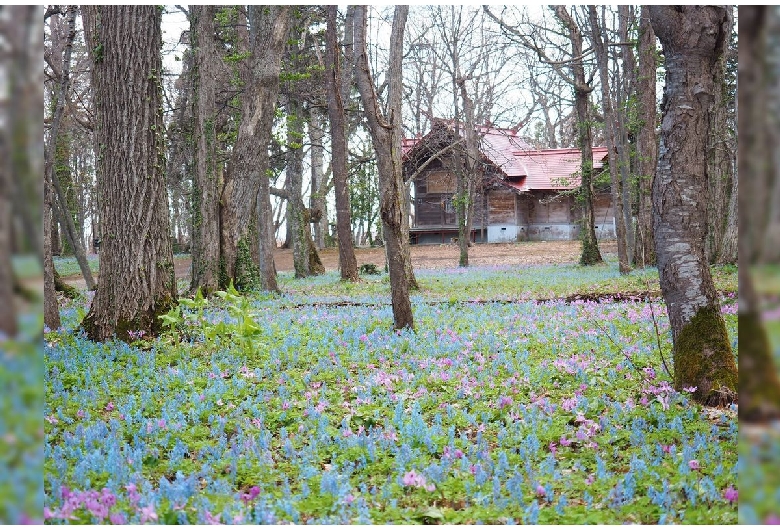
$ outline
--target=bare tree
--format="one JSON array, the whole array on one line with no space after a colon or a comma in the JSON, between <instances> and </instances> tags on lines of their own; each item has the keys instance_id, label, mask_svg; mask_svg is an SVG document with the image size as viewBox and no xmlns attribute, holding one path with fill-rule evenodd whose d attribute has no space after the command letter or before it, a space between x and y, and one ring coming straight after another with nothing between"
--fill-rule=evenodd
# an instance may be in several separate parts
<instances>
[{"instance_id":1,"label":"bare tree","mask_svg":"<svg viewBox=\"0 0 780 530\"><path fill-rule=\"evenodd\" d=\"M541 41L542 35L548 32L547 28L528 23L524 25L531 27L530 35L519 25L510 24L492 13L488 7L484 7L485 12L498 23L506 35L537 55L539 61L547 65L573 89L576 121L576 130L577 144L581 153L581 180L580 189L583 217L581 229L581 236L583 245L580 261L582 265L593 265L603 262L595 233L595 218L593 204L593 161L592 146L593 138L591 125L590 94L593 90L591 84L595 71L586 76L584 60L591 50L584 50L582 33L579 26L564 5L551 6L556 18L565 30L565 37L568 41L570 52L566 53L566 57L559 60L549 57L545 45L535 40L537 38ZM556 43L549 49L560 50L564 48L561 43Z\"/></svg>"},{"instance_id":2,"label":"bare tree","mask_svg":"<svg viewBox=\"0 0 780 530\"><path fill-rule=\"evenodd\" d=\"M242 117L222 193L221 228L221 247L226 276L239 287L248 287L253 266L249 250L250 224L255 212L258 212L259 274L261 289L268 291L278 291L273 254L274 243L273 239L269 181L267 173L269 166L268 150L279 87L281 60L287 38L292 8L288 6L249 6L250 38L250 56L244 92L241 97L242 105Z\"/></svg>"},{"instance_id":3,"label":"bare tree","mask_svg":"<svg viewBox=\"0 0 780 530\"><path fill-rule=\"evenodd\" d=\"M735 263L737 258L737 228L736 195L739 177L736 173L736 136L734 110L736 91L736 73L729 66L736 63L737 53L733 22L728 29L726 50L719 59L721 63L715 70L717 77L715 81L710 122L708 131L707 168L709 194L708 207L707 236L705 250L709 263Z\"/></svg>"},{"instance_id":4,"label":"bare tree","mask_svg":"<svg viewBox=\"0 0 780 530\"><path fill-rule=\"evenodd\" d=\"M66 230L66 236L74 251L88 290L95 290L95 284L87 260L82 238L76 229L68 204L65 192L60 183L55 167L55 161L62 119L64 114L70 86L70 67L73 44L76 34L75 20L78 8L70 5L67 12L68 31L62 59L59 83L56 93L54 113L52 117L48 143L45 153L45 170L55 192L57 210L62 224Z\"/></svg>"},{"instance_id":5,"label":"bare tree","mask_svg":"<svg viewBox=\"0 0 780 530\"><path fill-rule=\"evenodd\" d=\"M657 162L658 143L656 135L657 114L656 91L656 72L657 64L656 37L651 24L648 7L642 6L640 15L639 38L639 61L637 81L638 114L641 122L637 138L638 208L638 217L635 248L635 266L652 266L656 264L652 214L652 188Z\"/></svg>"},{"instance_id":6,"label":"bare tree","mask_svg":"<svg viewBox=\"0 0 780 530\"><path fill-rule=\"evenodd\" d=\"M46 179L44 185L44 214L43 223L44 237L43 246L44 280L44 325L50 329L55 330L59 328L61 323L59 311L59 305L55 288L54 271L54 267L51 244L52 242L51 233L52 221L52 196L51 183ZM0 279L0 284L6 283Z\"/></svg>"},{"instance_id":7,"label":"bare tree","mask_svg":"<svg viewBox=\"0 0 780 530\"><path fill-rule=\"evenodd\" d=\"M410 280L407 270L411 270L408 247L408 215L404 207L405 185L403 179L401 159L402 122L401 115L403 34L408 13L408 6L396 6L390 41L390 61L387 75L388 85L388 100L386 114L381 111L368 61L366 45L366 6L357 6L355 10L354 38L356 79L377 158L380 186L380 208L390 276L392 301L395 329L414 328L413 315L409 296Z\"/></svg>"},{"instance_id":8,"label":"bare tree","mask_svg":"<svg viewBox=\"0 0 780 530\"><path fill-rule=\"evenodd\" d=\"M9 140L7 133L7 112L8 104L6 87L0 87L0 333L9 336L15 336L18 329L17 320L13 297L13 270L11 258L13 253L11 244L12 224L12 198L9 192L11 188L11 176ZM0 81L5 81L7 74L5 61L0 61ZM0 12L0 17L6 14Z\"/></svg>"},{"instance_id":9,"label":"bare tree","mask_svg":"<svg viewBox=\"0 0 780 530\"><path fill-rule=\"evenodd\" d=\"M347 186L348 177L347 168L347 149L344 104L340 88L343 84L338 49L337 40L336 6L327 6L326 51L325 56L327 99L331 141L331 166L333 171L336 205L339 257L342 280L359 281L357 265L351 234L351 220L349 198ZM348 67L348 73L352 69Z\"/></svg>"},{"instance_id":10,"label":"bare tree","mask_svg":"<svg viewBox=\"0 0 780 530\"><path fill-rule=\"evenodd\" d=\"M692 398L702 403L713 405L728 403L737 399L737 369L704 249L707 195L706 170L706 135L715 88L716 71L728 40L730 11L723 7L673 6L650 6L651 23L663 46L665 60L666 78L658 168L653 186L654 231L661 288L667 307L671 326L674 352L674 386L679 391L687 387L696 387Z\"/></svg>"},{"instance_id":11,"label":"bare tree","mask_svg":"<svg viewBox=\"0 0 780 530\"><path fill-rule=\"evenodd\" d=\"M100 197L103 238L101 249L101 279L91 308L81 325L91 339L101 341L116 337L121 340L130 340L130 331L158 332L162 324L158 317L176 303L177 294L169 229L167 194L165 184L165 148L162 109L161 10L155 6L83 6L86 42L92 58L92 85L95 98L95 133L97 156L98 192Z\"/></svg>"},{"instance_id":12,"label":"bare tree","mask_svg":"<svg viewBox=\"0 0 780 530\"><path fill-rule=\"evenodd\" d=\"M218 135L217 98L220 57L217 49L215 19L217 6L200 6L193 5L190 9L192 47L194 55L193 90L194 134L192 150L194 155L191 207L192 211L192 228L191 251L192 258L190 291L200 289L204 296L208 296L220 287L220 230L219 197L222 184L222 176Z\"/></svg>"},{"instance_id":13,"label":"bare tree","mask_svg":"<svg viewBox=\"0 0 780 530\"><path fill-rule=\"evenodd\" d=\"M582 229L582 236L583 248L580 263L584 265L591 265L603 262L595 234L595 222L593 204L593 168L592 137L589 108L589 94L593 90L585 76L585 71L583 63L583 38L579 27L563 5L555 5L554 9L557 17L568 31L571 48L571 61L570 66L575 97L575 107L577 116L578 138L578 143L581 153L581 184L584 219Z\"/></svg>"},{"instance_id":14,"label":"bare tree","mask_svg":"<svg viewBox=\"0 0 780 530\"><path fill-rule=\"evenodd\" d=\"M602 34L601 23L598 16L595 5L588 5L588 18L590 23L591 35L599 71L602 96L602 109L604 114L607 143L610 159L609 168L611 180L612 199L615 215L619 268L620 274L627 274L631 269L631 259L629 255L626 220L624 216L623 191L623 181L619 172L622 161L619 151L622 147L621 128L618 122L618 117L614 107L609 75L609 61L605 44Z\"/></svg>"}]
</instances>

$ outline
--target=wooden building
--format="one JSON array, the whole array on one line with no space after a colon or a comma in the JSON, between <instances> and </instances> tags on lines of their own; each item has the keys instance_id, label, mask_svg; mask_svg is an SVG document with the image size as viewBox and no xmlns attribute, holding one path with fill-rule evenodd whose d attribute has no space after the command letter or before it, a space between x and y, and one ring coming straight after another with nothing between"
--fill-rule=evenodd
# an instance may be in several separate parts
<instances>
[{"instance_id":1,"label":"wooden building","mask_svg":"<svg viewBox=\"0 0 780 530\"><path fill-rule=\"evenodd\" d=\"M581 213L573 194L566 192L579 187L580 152L576 149L536 150L519 138L514 130L482 126L478 128L481 159L475 177L477 183L471 237L474 242L507 242L533 240L563 240L579 238ZM465 142L449 121L437 120L429 133L420 138L403 140L404 177L411 180L411 210L412 216L410 234L413 243L423 244L450 243L458 237L456 213L452 200L456 192L457 172L462 166ZM615 238L614 218L610 192L597 194L594 198L597 238L604 239ZM594 171L604 169L607 152L606 147L594 147Z\"/></svg>"}]
</instances>

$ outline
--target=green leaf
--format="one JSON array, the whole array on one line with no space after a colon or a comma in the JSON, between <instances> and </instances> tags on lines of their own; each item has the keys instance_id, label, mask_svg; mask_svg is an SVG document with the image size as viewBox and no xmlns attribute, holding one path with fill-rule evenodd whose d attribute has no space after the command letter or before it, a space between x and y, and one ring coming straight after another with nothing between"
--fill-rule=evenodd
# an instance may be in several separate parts
<instances>
[{"instance_id":1,"label":"green leaf","mask_svg":"<svg viewBox=\"0 0 780 530\"><path fill-rule=\"evenodd\" d=\"M421 514L421 517L425 518L442 520L444 519L444 515L439 508L433 506L428 508L425 512Z\"/></svg>"}]
</instances>

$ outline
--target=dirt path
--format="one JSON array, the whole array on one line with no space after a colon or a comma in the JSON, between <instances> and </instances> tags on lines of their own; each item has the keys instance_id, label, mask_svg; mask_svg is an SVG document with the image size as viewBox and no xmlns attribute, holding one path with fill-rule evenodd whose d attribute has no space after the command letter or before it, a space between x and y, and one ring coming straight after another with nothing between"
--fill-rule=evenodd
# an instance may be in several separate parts
<instances>
[{"instance_id":1,"label":"dirt path","mask_svg":"<svg viewBox=\"0 0 780 530\"><path fill-rule=\"evenodd\" d=\"M552 241L496 244L481 244L472 246L469 252L469 263L476 266L495 265L531 265L576 263L579 259L582 244L578 241ZM414 269L440 269L458 267L459 249L457 245L456 244L411 246L412 261ZM384 248L357 248L356 253L358 266L368 263L374 264L380 268L384 268ZM277 249L274 253L275 264L278 272L294 271L292 249ZM334 248L320 250L320 256L327 271L338 271L338 250ZM190 256L184 256L175 258L176 279L189 278L190 270ZM601 253L606 256L616 254L616 243L612 241L600 243ZM85 283L80 274L64 278L68 283L80 289L85 289Z\"/></svg>"}]
</instances>

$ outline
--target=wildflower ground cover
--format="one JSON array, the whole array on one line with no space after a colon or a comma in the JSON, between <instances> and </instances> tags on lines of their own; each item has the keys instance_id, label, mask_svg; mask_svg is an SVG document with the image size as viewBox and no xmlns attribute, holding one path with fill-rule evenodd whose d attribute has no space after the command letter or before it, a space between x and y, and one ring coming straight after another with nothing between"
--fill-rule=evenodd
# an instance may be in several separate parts
<instances>
[{"instance_id":1,"label":"wildflower ground cover","mask_svg":"<svg viewBox=\"0 0 780 530\"><path fill-rule=\"evenodd\" d=\"M42 320L42 300L38 298L17 300L19 334L12 338L0 333L0 391L3 397L0 401L0 524L42 523L41 507L44 503L42 474L44 433L41 416L44 404L44 389L42 383L44 376L43 350L41 338ZM37 295L32 286L41 273L40 263L35 256L13 256L14 274L33 295Z\"/></svg>"},{"instance_id":2,"label":"wildflower ground cover","mask_svg":"<svg viewBox=\"0 0 780 530\"><path fill-rule=\"evenodd\" d=\"M780 524L780 476L776 473L780 462L780 424L775 424L755 426L744 426L740 433L739 448L739 473L742 495L740 499L739 524ZM765 265L754 270L755 286L763 296L765 304L764 313L764 320L774 354L775 367L780 367L780 265Z\"/></svg>"},{"instance_id":3,"label":"wildflower ground cover","mask_svg":"<svg viewBox=\"0 0 780 530\"><path fill-rule=\"evenodd\" d=\"M626 293L653 291L658 277L647 271L619 277L615 263L602 267L494 267L417 273L423 289L412 297L417 331L393 332L387 275L371 277L359 285L342 284L334 273L302 281L281 275L282 296L246 295L228 291L211 300L187 299L165 318L170 331L153 341L139 333L136 344L89 342L74 329L85 309L83 300L62 306L64 328L46 333L44 515L47 522L136 523L736 523L737 519L737 421L734 409L704 409L672 389L658 350L659 337L666 364L671 363L669 330L663 303L656 296L629 298ZM723 295L723 310L736 352L736 270L718 268L715 279Z\"/></svg>"}]
</instances>

